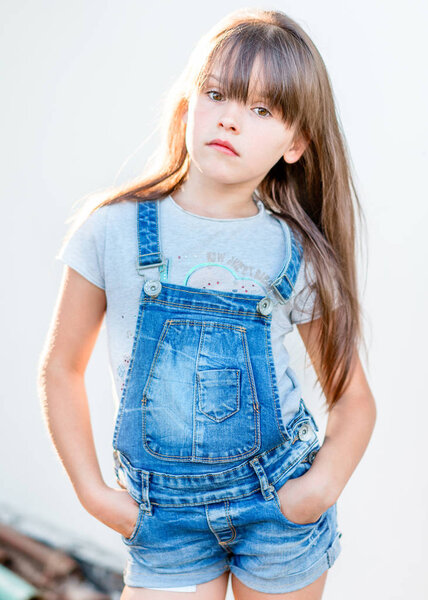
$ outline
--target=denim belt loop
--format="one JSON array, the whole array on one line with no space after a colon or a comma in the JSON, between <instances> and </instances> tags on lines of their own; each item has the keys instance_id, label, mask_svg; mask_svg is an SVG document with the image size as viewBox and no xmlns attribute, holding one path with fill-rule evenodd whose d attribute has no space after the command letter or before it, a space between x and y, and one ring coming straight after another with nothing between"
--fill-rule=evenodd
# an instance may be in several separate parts
<instances>
[{"instance_id":1,"label":"denim belt loop","mask_svg":"<svg viewBox=\"0 0 428 600\"><path fill-rule=\"evenodd\" d=\"M266 473L264 469L260 463L258 458L256 457L249 461L251 465L254 468L255 472L259 479L260 483L261 491L263 496L266 501L270 500L274 497L273 493L275 489L273 485L269 483Z\"/></svg>"},{"instance_id":2,"label":"denim belt loop","mask_svg":"<svg viewBox=\"0 0 428 600\"><path fill-rule=\"evenodd\" d=\"M148 514L152 515L152 505L149 498L149 480L150 472L141 470L142 491L141 504L141 508Z\"/></svg>"}]
</instances>

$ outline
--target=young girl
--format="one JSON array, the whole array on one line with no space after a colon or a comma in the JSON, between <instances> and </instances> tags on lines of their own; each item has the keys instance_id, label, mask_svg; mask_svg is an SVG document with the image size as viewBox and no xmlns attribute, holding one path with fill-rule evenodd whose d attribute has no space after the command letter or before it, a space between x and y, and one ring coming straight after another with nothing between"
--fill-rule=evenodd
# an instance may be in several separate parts
<instances>
[{"instance_id":1,"label":"young girl","mask_svg":"<svg viewBox=\"0 0 428 600\"><path fill-rule=\"evenodd\" d=\"M128 552L122 600L182 598L224 599L230 570L235 600L278 598L315 600L321 597L327 574L341 550L335 503L364 453L375 423L376 407L358 355L361 327L355 263L355 207L359 208L334 107L330 84L322 59L306 33L281 11L248 10L231 13L201 40L166 104L164 147L158 165L138 181L109 195L73 228L59 256L66 263L61 290L40 367L39 384L49 431L82 505L95 517L120 534ZM118 397L113 443L115 473L119 489L104 484L94 447L83 376L105 314L111 361ZM296 323L325 395L328 417L325 439L319 444L317 423L304 402L283 341Z\"/></svg>"}]
</instances>

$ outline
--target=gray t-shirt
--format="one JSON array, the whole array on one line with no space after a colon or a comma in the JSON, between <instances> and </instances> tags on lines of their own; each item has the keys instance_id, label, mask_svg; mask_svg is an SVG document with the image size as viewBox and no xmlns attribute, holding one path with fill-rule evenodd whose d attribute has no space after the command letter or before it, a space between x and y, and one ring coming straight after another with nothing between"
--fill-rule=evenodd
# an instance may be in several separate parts
<instances>
[{"instance_id":1,"label":"gray t-shirt","mask_svg":"<svg viewBox=\"0 0 428 600\"><path fill-rule=\"evenodd\" d=\"M196 215L184 209L169 196L160 201L159 222L161 250L169 262L167 280L178 285L261 295L266 295L268 282L280 272L285 253L284 235L280 224L264 206L261 201L257 201L258 214L245 218L220 219ZM145 279L160 279L158 267L150 267L142 271L143 277L137 272L138 243L137 238L137 203L126 200L119 203L104 206L94 212L80 225L63 245L56 257L71 267L95 285L105 290L107 300L106 325L110 365L113 383L115 407L117 412L128 366L130 361L141 290ZM273 356L284 424L288 422L298 409L301 393L300 385L294 372L289 365L289 355L284 343L284 336L293 330L293 323L309 322L314 298L305 279L304 261L302 261L294 292L287 303L280 305L275 296L270 295L274 303L271 327ZM308 269L310 278L314 271Z\"/></svg>"}]
</instances>

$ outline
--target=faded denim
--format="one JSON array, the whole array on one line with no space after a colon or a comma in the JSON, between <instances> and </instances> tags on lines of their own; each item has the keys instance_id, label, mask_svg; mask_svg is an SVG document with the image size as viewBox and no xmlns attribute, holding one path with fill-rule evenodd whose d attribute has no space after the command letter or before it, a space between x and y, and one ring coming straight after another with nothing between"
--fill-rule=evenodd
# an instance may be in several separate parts
<instances>
[{"instance_id":1,"label":"faded denim","mask_svg":"<svg viewBox=\"0 0 428 600\"><path fill-rule=\"evenodd\" d=\"M308 470L320 446L315 419L301 398L300 408L287 424L282 420L270 338L271 300L267 297L181 286L167 282L167 262L162 255L158 227L158 201L151 201L138 204L139 271L143 276L145 267L159 265L160 280L143 281L131 358L116 419L113 441L116 477L140 506L137 522L130 538L121 537L129 552L124 577L125 584L140 587L175 587L207 582L228 569L251 588L267 593L289 592L308 585L333 564L340 551L336 504L329 508L316 522L302 525L289 521L281 511L277 491L290 478L298 477ZM283 303L290 297L300 266L302 247L283 220L279 219L284 233L287 251L281 271L271 284L271 292Z\"/></svg>"}]
</instances>

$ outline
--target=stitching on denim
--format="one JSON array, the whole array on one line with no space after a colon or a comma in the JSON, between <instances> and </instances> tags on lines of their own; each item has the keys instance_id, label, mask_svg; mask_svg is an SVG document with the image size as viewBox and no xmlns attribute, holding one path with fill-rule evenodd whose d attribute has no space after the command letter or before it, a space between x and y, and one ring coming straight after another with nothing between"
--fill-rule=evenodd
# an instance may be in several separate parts
<instances>
[{"instance_id":1,"label":"stitching on denim","mask_svg":"<svg viewBox=\"0 0 428 600\"><path fill-rule=\"evenodd\" d=\"M190 460L195 458L192 456L185 456L185 457L173 455L166 455L158 453L151 449L145 444L144 445L149 453L157 457L159 457L165 460L176 460L190 462L213 463L221 462L225 462L241 458L253 453L256 448L255 446L249 450L243 453L235 455L236 454L225 457L214 457L210 458L198 457L197 460Z\"/></svg>"},{"instance_id":2,"label":"stitching on denim","mask_svg":"<svg viewBox=\"0 0 428 600\"><path fill-rule=\"evenodd\" d=\"M264 296L251 294L250 296L239 294L240 293L228 294L220 290L218 290L214 293L220 293L221 297L231 298L235 300L241 299L241 298L245 301L249 300L252 302L257 303L259 300L264 298ZM189 289L185 289L186 293L195 294L201 294L212 295L213 292L206 290L202 288L198 288L193 291L189 286ZM176 292L176 288L166 284L163 286ZM186 285L182 287L187 287Z\"/></svg>"},{"instance_id":3,"label":"stitching on denim","mask_svg":"<svg viewBox=\"0 0 428 600\"><path fill-rule=\"evenodd\" d=\"M207 504L211 504L224 501L231 500L236 500L247 497L260 492L260 485L257 488L246 493L234 495L228 495L217 499L217 498L210 500L205 499L200 501L192 502L186 502L184 504L182 499L179 504L169 504L157 501L151 501L151 504L159 506L168 507L198 506Z\"/></svg>"},{"instance_id":4,"label":"stitching on denim","mask_svg":"<svg viewBox=\"0 0 428 600\"><path fill-rule=\"evenodd\" d=\"M213 321L204 321L188 319L169 319L169 323L180 325L184 323L190 325L195 325L200 326L204 328L208 325L208 326L224 328L235 330L241 332L246 332L246 327L239 326L237 325L219 322Z\"/></svg>"},{"instance_id":5,"label":"stitching on denim","mask_svg":"<svg viewBox=\"0 0 428 600\"><path fill-rule=\"evenodd\" d=\"M224 372L226 371L235 373L235 378L236 400L235 402L236 408L231 412L219 419L211 416L206 412L202 408L201 400L204 389L200 377L200 373L204 373L206 371L196 371L197 389L198 389L199 407L200 412L210 419L217 423L221 422L238 412L240 408L240 384L239 375L240 369L215 369L209 370L210 372L215 371L219 371Z\"/></svg>"},{"instance_id":6,"label":"stitching on denim","mask_svg":"<svg viewBox=\"0 0 428 600\"><path fill-rule=\"evenodd\" d=\"M209 528L215 537L221 548L225 549L224 546L223 542L222 542L215 531L212 527L207 508L207 504L205 504L205 511L206 517L208 524Z\"/></svg>"},{"instance_id":7,"label":"stitching on denim","mask_svg":"<svg viewBox=\"0 0 428 600\"><path fill-rule=\"evenodd\" d=\"M270 339L270 326L269 328L269 333L267 325L265 328L265 334L267 353L267 361L269 374L271 382L271 387L272 395L274 406L274 413L277 426L279 432L281 437L284 441L288 441L282 430L281 426L278 419L276 398L277 384L273 381L272 372L272 368L271 361L273 364L273 357L271 352L269 343Z\"/></svg>"},{"instance_id":8,"label":"stitching on denim","mask_svg":"<svg viewBox=\"0 0 428 600\"><path fill-rule=\"evenodd\" d=\"M252 380L252 372L251 367L248 363L248 346L245 348L243 339L246 331L245 327L228 324L205 321L194 321L186 319L167 319L164 324L160 337L157 343L156 349L142 397L143 407L142 432L143 444L147 451L154 456L166 460L176 460L184 462L192 462L196 461L207 464L234 460L250 455L260 446L260 436L259 411L253 410L255 425L255 440L252 447L247 451L226 456L206 457L196 457L195 447L196 439L195 431L196 423L195 415L194 417L192 449L191 456L179 456L159 453L150 448L147 442L146 435L146 416L147 400L146 396L158 356L167 331L172 323L180 324L184 323L192 325L197 325L201 327L201 336L199 342L196 364L196 370L198 369L198 365L201 348L205 333L206 325L239 331L241 334L241 341L248 374L253 394L253 408L254 404L255 392ZM194 390L194 413L196 400Z\"/></svg>"},{"instance_id":9,"label":"stitching on denim","mask_svg":"<svg viewBox=\"0 0 428 600\"><path fill-rule=\"evenodd\" d=\"M286 254L288 252L289 256L288 261L281 271L277 278L272 281L271 286L278 294L282 299L284 304L289 301L295 289L295 285L301 264L301 257L303 250L300 243L296 240L291 227L281 219L279 219L284 226L283 228L286 239ZM291 289L291 290L288 296L284 296L281 292L279 288L282 285L284 277L286 279ZM292 282L290 276L291 271L291 277L294 277L294 285ZM287 233L285 233L285 226L287 229ZM293 276L293 268L295 272Z\"/></svg>"},{"instance_id":10,"label":"stitching on denim","mask_svg":"<svg viewBox=\"0 0 428 600\"><path fill-rule=\"evenodd\" d=\"M231 500L235 500L253 495L262 491L260 485L248 492L240 494L234 494L210 500L204 500L193 502L183 502L183 498L177 503L167 503L151 500L152 505L168 507L197 506L214 503ZM300 454L298 458L273 480L271 481L272 485L276 483L300 462L301 462L307 452L310 452L314 443L309 448L305 448L304 452ZM197 475L174 475L164 474L163 477L172 478L198 477ZM126 468L128 468L134 471L140 471L131 466ZM268 454L272 449L260 455ZM275 496L276 489L272 492ZM236 467L230 471L240 468ZM204 477L207 475L202 475L200 477Z\"/></svg>"},{"instance_id":11,"label":"stitching on denim","mask_svg":"<svg viewBox=\"0 0 428 600\"><path fill-rule=\"evenodd\" d=\"M142 397L142 401L145 403L146 398L146 394L148 390L149 385L151 382L153 372L160 352L161 346L163 342L171 323L169 319L164 322L162 331L158 341L155 352L147 379L147 381L143 391Z\"/></svg>"},{"instance_id":12,"label":"stitching on denim","mask_svg":"<svg viewBox=\"0 0 428 600\"><path fill-rule=\"evenodd\" d=\"M144 292L144 288L140 295L140 301L138 315L134 335L129 367L126 375L123 389L120 401L118 414L114 430L113 447L117 451L117 444L122 423L129 385L135 362L136 350L140 336L140 332L143 319L144 305L141 301L141 296Z\"/></svg>"},{"instance_id":13,"label":"stitching on denim","mask_svg":"<svg viewBox=\"0 0 428 600\"><path fill-rule=\"evenodd\" d=\"M193 398L193 417L192 440L192 459L196 459L196 440L197 434L196 427L197 429L196 414L196 405L198 398L197 384L194 385ZM201 327L198 345L196 358L195 365L195 371L197 372L199 368L199 362L203 341L205 334L205 328L201 321ZM193 323L193 321L190 322Z\"/></svg>"},{"instance_id":14,"label":"stitching on denim","mask_svg":"<svg viewBox=\"0 0 428 600\"><path fill-rule=\"evenodd\" d=\"M205 511L208 524L209 528L216 538L219 544L223 549L227 549L230 553L230 548L228 548L227 544L234 540L236 536L236 531L231 522L230 517L228 513L228 500L226 500L225 505L226 517L233 531L232 536L229 540L223 541L221 540L216 532L212 527L207 508L207 503L205 503Z\"/></svg>"},{"instance_id":15,"label":"stitching on denim","mask_svg":"<svg viewBox=\"0 0 428 600\"><path fill-rule=\"evenodd\" d=\"M232 529L233 533L232 537L224 543L230 544L236 537L236 530L232 522L230 514L230 501L226 499L225 503L226 517L231 529Z\"/></svg>"},{"instance_id":16,"label":"stitching on denim","mask_svg":"<svg viewBox=\"0 0 428 600\"><path fill-rule=\"evenodd\" d=\"M255 438L253 448L250 450L252 451L260 447L260 419L258 407L258 399L256 393L251 364L249 358L249 353L246 335L244 330L241 335L241 341L243 349L244 358L246 362L248 378L249 378L253 397L253 416L255 423Z\"/></svg>"},{"instance_id":17,"label":"stitching on denim","mask_svg":"<svg viewBox=\"0 0 428 600\"><path fill-rule=\"evenodd\" d=\"M306 456L313 448L316 444L317 439L316 441L315 439L312 444L308 447L305 447L303 452L299 455L297 459L276 477L277 478L272 481L272 485L278 482L291 470L298 464L301 462L305 462L303 460Z\"/></svg>"},{"instance_id":18,"label":"stitching on denim","mask_svg":"<svg viewBox=\"0 0 428 600\"><path fill-rule=\"evenodd\" d=\"M142 506L140 504L139 509L136 525L129 538L126 538L123 536L125 543L132 544L132 543L136 538L137 537L140 530L143 519L144 513Z\"/></svg>"},{"instance_id":19,"label":"stitching on denim","mask_svg":"<svg viewBox=\"0 0 428 600\"><path fill-rule=\"evenodd\" d=\"M256 413L256 439L256 443L259 443L260 432L259 415L259 404L254 381L254 377L251 364L249 357L249 351L248 347L247 338L244 331L242 332L241 339L245 361L246 361L248 375L253 396L253 406Z\"/></svg>"},{"instance_id":20,"label":"stitching on denim","mask_svg":"<svg viewBox=\"0 0 428 600\"><path fill-rule=\"evenodd\" d=\"M272 492L273 496L274 499L277 505L277 506L282 513L281 506L279 496L277 490L274 488Z\"/></svg>"},{"instance_id":21,"label":"stitching on denim","mask_svg":"<svg viewBox=\"0 0 428 600\"><path fill-rule=\"evenodd\" d=\"M165 473L161 473L160 475L162 478L166 478L174 480L179 480L189 478L205 478L208 474L193 474L185 475L187 474L177 475ZM132 462L125 452L120 452L121 455L124 456L129 464L125 465L125 468L129 470L135 474L135 477L138 477L141 469L132 466ZM232 480L234 476L232 472L240 470L244 467L244 470L249 463L249 461L238 466L227 469L227 472ZM283 446L285 443L280 443L258 455L259 459L269 454L278 448ZM160 474L156 472L151 472L153 479L153 475L156 477Z\"/></svg>"},{"instance_id":22,"label":"stitching on denim","mask_svg":"<svg viewBox=\"0 0 428 600\"><path fill-rule=\"evenodd\" d=\"M200 307L189 304L182 304L170 302L163 300L162 301L159 296L155 298L149 297L151 298L146 301L150 301L154 304L160 304L166 306L170 306L176 308L180 308L197 311L209 311L228 314L233 315L245 315L249 317L253 317L257 319L269 320L270 315L265 316L257 312L253 313L248 311L242 310L229 310L212 307L202 306ZM165 284L162 285L165 287Z\"/></svg>"},{"instance_id":23,"label":"stitching on denim","mask_svg":"<svg viewBox=\"0 0 428 600\"><path fill-rule=\"evenodd\" d=\"M143 405L142 410L142 422L141 426L142 430L142 439L144 447L149 451L149 450L146 438L146 423L147 399L146 394L149 388L149 384L151 383L152 375L157 359L164 336L165 337L170 325L170 320L166 320L163 326L162 332L157 344L154 358L153 358L151 366L143 392L141 401Z\"/></svg>"}]
</instances>

